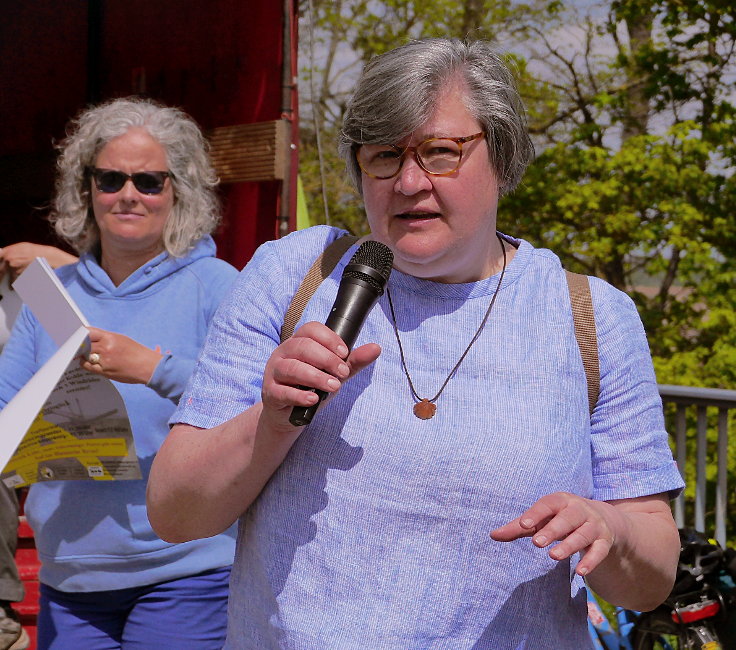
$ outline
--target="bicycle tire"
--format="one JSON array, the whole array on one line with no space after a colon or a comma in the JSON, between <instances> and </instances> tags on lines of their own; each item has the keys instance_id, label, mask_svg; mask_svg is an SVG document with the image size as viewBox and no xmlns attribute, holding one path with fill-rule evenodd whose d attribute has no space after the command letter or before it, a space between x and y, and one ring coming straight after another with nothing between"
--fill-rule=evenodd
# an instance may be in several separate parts
<instances>
[{"instance_id":1,"label":"bicycle tire","mask_svg":"<svg viewBox=\"0 0 736 650\"><path fill-rule=\"evenodd\" d=\"M674 650L723 650L717 635L709 623L701 623L695 626L680 626L670 619L668 614L656 612L642 615L637 621L632 629L631 636L631 642L633 650L662 650L670 648ZM673 645L669 639L676 640L677 646Z\"/></svg>"},{"instance_id":2,"label":"bicycle tire","mask_svg":"<svg viewBox=\"0 0 736 650\"><path fill-rule=\"evenodd\" d=\"M663 639L664 635L669 635L677 637L679 645L679 631L677 625L662 613L655 611L654 612L643 614L638 618L633 627L631 633L631 643L633 650L657 650L667 647Z\"/></svg>"}]
</instances>

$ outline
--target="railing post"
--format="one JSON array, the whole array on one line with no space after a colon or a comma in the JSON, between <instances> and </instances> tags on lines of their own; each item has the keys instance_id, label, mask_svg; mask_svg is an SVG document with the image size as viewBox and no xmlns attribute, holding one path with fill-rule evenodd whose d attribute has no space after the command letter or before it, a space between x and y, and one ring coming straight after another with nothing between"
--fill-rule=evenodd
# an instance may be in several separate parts
<instances>
[{"instance_id":1,"label":"railing post","mask_svg":"<svg viewBox=\"0 0 736 650\"><path fill-rule=\"evenodd\" d=\"M719 409L718 421L717 472L715 519L715 537L721 546L725 548L726 542L727 480L728 458L728 409L723 407Z\"/></svg>"},{"instance_id":2,"label":"railing post","mask_svg":"<svg viewBox=\"0 0 736 650\"><path fill-rule=\"evenodd\" d=\"M697 420L696 461L695 511L695 529L701 532L705 532L706 479L707 427L706 406L699 405L697 408Z\"/></svg>"},{"instance_id":3,"label":"railing post","mask_svg":"<svg viewBox=\"0 0 736 650\"><path fill-rule=\"evenodd\" d=\"M686 386L660 385L659 390L663 402L672 404L676 407L674 424L675 456L679 470L685 480L694 475L691 469L694 461L695 492L694 497L694 525L686 520L684 495L680 495L672 505L677 526L681 528L691 525L697 530L714 536L718 543L725 547L728 540L727 520L729 499L728 488L728 458L729 438L728 421L731 410L736 408L736 390L712 389ZM716 459L715 502L708 504L707 484L708 434L707 414L709 408L718 408ZM695 458L688 459L687 446L688 439L687 414L690 407L696 407ZM715 531L706 531L706 513L710 522L710 513L714 514ZM688 460L692 463L688 469Z\"/></svg>"},{"instance_id":4,"label":"railing post","mask_svg":"<svg viewBox=\"0 0 736 650\"><path fill-rule=\"evenodd\" d=\"M686 406L677 403L676 408L675 434L676 452L676 460L678 469L684 481L686 477L685 471L687 457L686 440ZM675 511L675 521L679 529L685 527L685 512L684 508L685 502L684 490L677 498L674 503Z\"/></svg>"}]
</instances>

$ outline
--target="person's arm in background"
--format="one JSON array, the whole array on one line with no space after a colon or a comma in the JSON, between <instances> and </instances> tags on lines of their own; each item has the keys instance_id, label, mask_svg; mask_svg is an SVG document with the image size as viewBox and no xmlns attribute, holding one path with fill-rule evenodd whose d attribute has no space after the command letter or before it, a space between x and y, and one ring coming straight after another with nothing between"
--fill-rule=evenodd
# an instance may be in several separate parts
<instances>
[{"instance_id":1,"label":"person's arm in background","mask_svg":"<svg viewBox=\"0 0 736 650\"><path fill-rule=\"evenodd\" d=\"M26 242L19 242L0 249L0 280L7 272L11 284L26 267L37 257L44 257L53 268L75 263L79 258L56 247Z\"/></svg>"}]
</instances>

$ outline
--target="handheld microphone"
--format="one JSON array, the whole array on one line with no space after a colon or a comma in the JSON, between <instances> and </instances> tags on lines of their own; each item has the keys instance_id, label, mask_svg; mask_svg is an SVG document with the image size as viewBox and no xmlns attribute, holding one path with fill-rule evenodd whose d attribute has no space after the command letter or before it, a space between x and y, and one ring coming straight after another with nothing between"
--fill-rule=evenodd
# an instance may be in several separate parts
<instances>
[{"instance_id":1,"label":"handheld microphone","mask_svg":"<svg viewBox=\"0 0 736 650\"><path fill-rule=\"evenodd\" d=\"M339 335L350 351L368 314L382 294L392 269L393 253L386 245L375 241L365 241L358 249L345 268L341 279L336 298L325 324L329 328ZM327 393L323 391L304 387L305 390L311 390L319 396L319 402L309 407L293 407L289 420L294 426L303 426L309 424Z\"/></svg>"}]
</instances>

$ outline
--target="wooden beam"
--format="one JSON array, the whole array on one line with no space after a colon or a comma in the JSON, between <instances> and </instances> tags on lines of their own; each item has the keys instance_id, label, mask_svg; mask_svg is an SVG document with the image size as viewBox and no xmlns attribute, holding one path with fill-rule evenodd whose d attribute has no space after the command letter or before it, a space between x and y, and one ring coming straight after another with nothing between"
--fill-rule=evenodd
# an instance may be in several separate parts
<instances>
[{"instance_id":1,"label":"wooden beam","mask_svg":"<svg viewBox=\"0 0 736 650\"><path fill-rule=\"evenodd\" d=\"M289 159L289 144L287 140L287 124L285 120L270 121L221 127L216 128L206 133L211 146L210 156L221 183L231 183L249 181L284 180L286 176L287 166Z\"/></svg>"}]
</instances>

